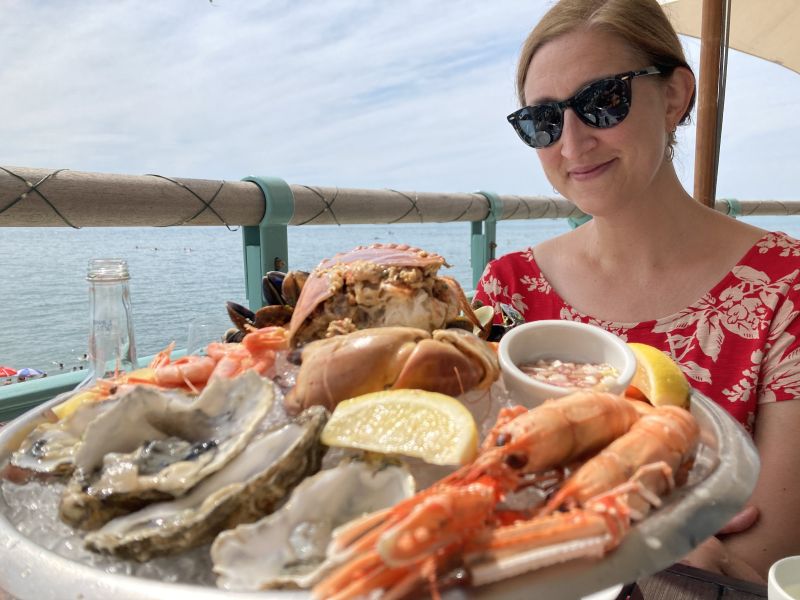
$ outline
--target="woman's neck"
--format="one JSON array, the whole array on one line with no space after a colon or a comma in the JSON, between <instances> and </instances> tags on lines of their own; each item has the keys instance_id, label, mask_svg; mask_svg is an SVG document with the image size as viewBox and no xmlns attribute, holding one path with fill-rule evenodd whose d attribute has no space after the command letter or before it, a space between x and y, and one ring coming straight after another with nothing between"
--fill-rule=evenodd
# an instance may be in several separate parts
<instances>
[{"instance_id":1,"label":"woman's neck","mask_svg":"<svg viewBox=\"0 0 800 600\"><path fill-rule=\"evenodd\" d=\"M640 198L632 198L627 204L627 209L606 217L596 217L581 228L585 252L596 260L601 268L618 269L621 264L632 270L649 270L665 267L677 260L684 260L687 254L695 251L693 241L700 240L696 233L710 217L708 209L696 202L682 187L672 170L673 179L662 185L660 190L651 189Z\"/></svg>"}]
</instances>

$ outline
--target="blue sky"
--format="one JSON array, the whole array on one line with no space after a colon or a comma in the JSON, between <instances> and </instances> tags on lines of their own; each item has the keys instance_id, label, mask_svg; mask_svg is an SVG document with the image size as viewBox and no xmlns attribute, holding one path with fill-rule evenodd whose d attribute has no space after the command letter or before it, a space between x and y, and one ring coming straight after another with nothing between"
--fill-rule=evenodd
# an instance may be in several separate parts
<instances>
[{"instance_id":1,"label":"blue sky","mask_svg":"<svg viewBox=\"0 0 800 600\"><path fill-rule=\"evenodd\" d=\"M547 1L400 1L214 0L129 1L3 0L0 6L1 164L129 174L159 173L168 176L237 179L251 174L274 175L296 184L431 191L469 191L484 189L513 194L552 195L533 151L520 144L504 117L516 107L513 81L516 56L526 33L551 2ZM732 50L729 67L726 117L717 197L800 200L797 140L800 136L796 106L800 93L800 75ZM694 126L680 129L676 160L681 178L690 189L693 180ZM698 64L699 42L683 37L690 64Z\"/></svg>"}]
</instances>

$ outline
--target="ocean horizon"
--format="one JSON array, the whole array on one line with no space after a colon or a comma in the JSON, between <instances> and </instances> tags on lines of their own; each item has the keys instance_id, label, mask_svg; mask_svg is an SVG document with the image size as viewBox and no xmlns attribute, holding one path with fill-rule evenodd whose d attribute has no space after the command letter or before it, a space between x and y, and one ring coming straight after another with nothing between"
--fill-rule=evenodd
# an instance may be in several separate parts
<instances>
[{"instance_id":1,"label":"ocean horizon","mask_svg":"<svg viewBox=\"0 0 800 600\"><path fill-rule=\"evenodd\" d=\"M0 237L0 365L16 368L31 367L52 375L85 368L89 329L89 302L86 270L90 258L122 258L128 261L137 355L142 357L154 354L174 341L178 348L186 347L190 323L201 318L219 326L221 335L230 324L225 309L226 300L246 304L241 230L230 231L223 227L174 227L164 228L3 228ZM439 272L456 278L467 293L472 291L469 223L432 224L319 226L289 227L289 269L311 270L323 259L359 245L381 242L405 243L439 253L452 265ZM570 229L566 219L498 222L496 256L525 248ZM769 230L779 230L800 238L800 217L749 217L742 220Z\"/></svg>"}]
</instances>

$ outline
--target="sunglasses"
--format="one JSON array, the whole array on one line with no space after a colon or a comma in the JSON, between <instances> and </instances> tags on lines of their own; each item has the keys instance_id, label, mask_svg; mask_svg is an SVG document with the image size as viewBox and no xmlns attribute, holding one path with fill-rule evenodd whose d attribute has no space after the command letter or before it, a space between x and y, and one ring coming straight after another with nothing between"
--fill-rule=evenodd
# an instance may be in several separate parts
<instances>
[{"instance_id":1,"label":"sunglasses","mask_svg":"<svg viewBox=\"0 0 800 600\"><path fill-rule=\"evenodd\" d=\"M641 70L628 72L597 80L588 84L582 88L572 97L562 101L546 102L521 108L508 116L508 120L524 143L534 148L544 148L553 144L560 138L563 128L563 119L565 108L572 108L580 120L588 126L604 129L613 127L622 122L629 113L632 99L631 81L637 77L663 73L661 69L655 65Z\"/></svg>"}]
</instances>

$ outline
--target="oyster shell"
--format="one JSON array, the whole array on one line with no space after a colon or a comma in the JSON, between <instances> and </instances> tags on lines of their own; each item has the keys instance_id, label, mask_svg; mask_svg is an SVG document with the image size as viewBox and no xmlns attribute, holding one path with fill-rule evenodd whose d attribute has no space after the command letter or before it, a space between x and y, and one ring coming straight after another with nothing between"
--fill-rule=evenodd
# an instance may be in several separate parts
<instances>
[{"instance_id":1,"label":"oyster shell","mask_svg":"<svg viewBox=\"0 0 800 600\"><path fill-rule=\"evenodd\" d=\"M236 379L216 379L197 397L167 394L155 388L137 387L116 405L89 423L75 457L75 471L62 497L60 512L61 519L73 527L95 529L116 516L134 511L149 503L180 496L206 477L219 470L242 450L253 437L275 398L273 383L249 370Z\"/></svg>"},{"instance_id":2,"label":"oyster shell","mask_svg":"<svg viewBox=\"0 0 800 600\"><path fill-rule=\"evenodd\" d=\"M145 561L155 556L174 554L209 541L222 530L260 518L273 511L295 485L309 474L319 470L325 450L319 439L329 413L321 407L314 407L301 414L297 420L271 432L260 435L227 465L200 483L185 496L170 501L153 504L137 512L114 519L101 528L86 535L86 547L97 552L113 554L125 558Z\"/></svg>"},{"instance_id":3,"label":"oyster shell","mask_svg":"<svg viewBox=\"0 0 800 600\"><path fill-rule=\"evenodd\" d=\"M235 590L257 590L278 587L311 587L324 573L328 563L323 563L333 529L365 514L391 506L414 494L414 479L405 467L385 463L371 464L360 461L348 461L309 478L295 488L289 501L277 512L254 523L240 526L220 534L210 549L219 588Z\"/></svg>"},{"instance_id":4,"label":"oyster shell","mask_svg":"<svg viewBox=\"0 0 800 600\"><path fill-rule=\"evenodd\" d=\"M118 397L95 402L86 402L63 419L53 422L44 422L36 426L26 437L10 458L10 462L13 466L40 474L67 476L71 474L74 468L74 456L82 435L90 422L108 410L118 402Z\"/></svg>"}]
</instances>

